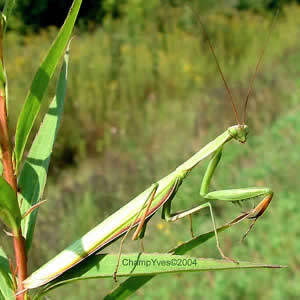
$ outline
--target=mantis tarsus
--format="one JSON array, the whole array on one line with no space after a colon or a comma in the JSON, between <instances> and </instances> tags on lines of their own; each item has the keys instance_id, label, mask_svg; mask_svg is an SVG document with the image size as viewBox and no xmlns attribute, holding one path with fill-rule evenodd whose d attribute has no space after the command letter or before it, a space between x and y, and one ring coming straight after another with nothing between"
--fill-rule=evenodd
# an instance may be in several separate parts
<instances>
[{"instance_id":1,"label":"mantis tarsus","mask_svg":"<svg viewBox=\"0 0 300 300\"><path fill-rule=\"evenodd\" d=\"M226 82L220 67L213 48L201 20L199 19L200 24L206 37L229 96L236 118L238 124L230 127L223 133L205 146L185 162L175 169L172 173L158 181L135 198L67 248L35 272L23 282L26 289L36 288L47 283L60 275L90 255L100 250L105 246L123 235L127 236L128 233L133 227L138 226L132 239L142 238L148 221L159 208L162 207L162 218L169 222L175 221L186 216L190 216L194 213L199 211L205 208L209 208L215 234L217 247L220 253L223 258L238 263L225 255L220 247L211 203L216 200L236 202L250 199L254 197L264 197L256 207L247 212L247 218L253 219L252 223L244 237L248 234L255 222L265 211L273 197L273 191L269 188L253 187L249 188L231 189L215 191L209 191L210 183L221 157L224 146L233 139L243 144L247 141L248 127L245 123L245 119L246 109L251 89L264 53L265 47L264 47L257 63L255 72L252 78L245 102L243 123L240 122L231 92ZM191 209L175 213L171 212L172 201L183 181L194 167L201 161L210 156L210 160L203 178L200 190L200 195L205 202ZM118 265L116 269L114 276L116 278ZM122 240L120 251L121 252L123 242Z\"/></svg>"}]
</instances>

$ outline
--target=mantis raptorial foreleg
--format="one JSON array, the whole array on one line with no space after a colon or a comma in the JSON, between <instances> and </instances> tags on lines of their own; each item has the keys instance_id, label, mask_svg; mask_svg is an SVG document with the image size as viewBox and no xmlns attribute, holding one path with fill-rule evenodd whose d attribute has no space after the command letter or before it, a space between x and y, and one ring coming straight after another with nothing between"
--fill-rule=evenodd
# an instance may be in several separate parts
<instances>
[{"instance_id":1,"label":"mantis raptorial foreleg","mask_svg":"<svg viewBox=\"0 0 300 300\"><path fill-rule=\"evenodd\" d=\"M253 226L256 220L263 212L268 205L272 198L273 194L272 190L268 188L259 188L259 187L235 189L222 190L210 192L208 192L210 182L218 164L221 158L222 154L223 147L219 147L214 153L209 163L204 176L203 179L200 191L200 196L209 201L205 203L194 208L179 212L175 213L171 213L171 209L172 197L163 205L163 210L162 216L166 221L171 222L175 221L182 218L186 216L190 216L195 213L205 208L209 208L213 226L216 238L216 242L219 252L224 259L229 260L236 262L235 260L224 255L220 245L216 228L215 220L212 208L210 201L215 200L232 201L230 202L246 200L252 198L260 196L265 196L265 197L258 206L255 207L250 213L248 218L252 218L254 219L247 232L243 237L243 240L249 232ZM192 227L190 232L193 232Z\"/></svg>"},{"instance_id":2,"label":"mantis raptorial foreleg","mask_svg":"<svg viewBox=\"0 0 300 300\"><path fill-rule=\"evenodd\" d=\"M169 222L173 222L186 216L190 216L190 223L192 227L191 215L205 208L209 208L212 221L213 227L215 234L217 247L221 255L224 259L236 262L234 259L225 256L220 246L217 232L215 220L211 204L210 202L207 202L194 208L175 213L171 213L171 203L172 199L169 199L164 205L162 211L162 218ZM216 150L211 159L208 166L203 180L205 187L208 185L212 177L214 171L221 157L222 146ZM193 230L191 226L191 231L193 234ZM201 187L203 187L203 182Z\"/></svg>"},{"instance_id":3,"label":"mantis raptorial foreleg","mask_svg":"<svg viewBox=\"0 0 300 300\"><path fill-rule=\"evenodd\" d=\"M201 185L200 194L202 197L208 200L215 200L232 201L230 202L247 200L255 197L264 196L264 198L249 214L248 218L252 218L254 219L248 230L243 237L243 240L249 232L253 226L258 217L263 213L268 205L272 199L273 193L271 189L266 187L263 188L259 187L251 187L247 188L231 189L208 192L209 185L212 177L219 162L222 154L222 148L220 148L213 156L208 166Z\"/></svg>"},{"instance_id":4,"label":"mantis raptorial foreleg","mask_svg":"<svg viewBox=\"0 0 300 300\"><path fill-rule=\"evenodd\" d=\"M216 151L211 160L208 166L203 179L200 191L200 195L204 198L208 200L217 200L230 201L232 202L237 201L241 201L260 196L264 196L264 198L259 205L256 206L250 213L248 217L254 219L248 230L245 234L242 239L244 239L249 232L253 226L258 217L262 214L272 199L273 193L271 189L267 188L253 187L249 188L231 189L208 192L210 182L212 177L221 158L222 154L222 147ZM217 240L217 233L216 238ZM218 246L218 240L217 243Z\"/></svg>"}]
</instances>

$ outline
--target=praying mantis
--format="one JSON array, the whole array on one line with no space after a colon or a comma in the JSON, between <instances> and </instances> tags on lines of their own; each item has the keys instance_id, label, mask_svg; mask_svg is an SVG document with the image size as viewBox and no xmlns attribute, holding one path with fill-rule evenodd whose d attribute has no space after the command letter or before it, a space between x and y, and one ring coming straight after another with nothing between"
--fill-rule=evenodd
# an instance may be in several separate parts
<instances>
[{"instance_id":1,"label":"praying mantis","mask_svg":"<svg viewBox=\"0 0 300 300\"><path fill-rule=\"evenodd\" d=\"M273 190L267 187L251 187L210 191L209 189L212 178L221 159L223 150L227 144L234 140L242 144L246 143L249 130L246 124L246 114L247 106L252 87L266 48L267 42L258 60L255 71L252 77L245 101L243 122L241 122L230 90L221 69L210 40L200 19L197 19L207 40L228 94L238 125L231 126L165 177L159 180L131 201L72 244L35 272L23 282L26 289L36 288L51 281L86 258L120 237L124 235L120 248L120 256L124 239L133 228L137 227L132 239L143 238L147 224L153 215L162 207L162 218L169 223L193 214L205 208L209 209L216 240L216 246L222 258L237 263L234 259L226 256L220 246L212 206L214 200L235 202L244 201L260 196L262 200L245 214L246 218L253 220L243 238L247 235L259 217L264 213L273 198ZM193 208L178 212L172 212L172 202L181 185L192 170L202 161L210 157L207 168L203 177L200 189L201 204ZM114 276L116 280L118 268L117 264ZM269 40L271 33L271 29L267 40Z\"/></svg>"}]
</instances>

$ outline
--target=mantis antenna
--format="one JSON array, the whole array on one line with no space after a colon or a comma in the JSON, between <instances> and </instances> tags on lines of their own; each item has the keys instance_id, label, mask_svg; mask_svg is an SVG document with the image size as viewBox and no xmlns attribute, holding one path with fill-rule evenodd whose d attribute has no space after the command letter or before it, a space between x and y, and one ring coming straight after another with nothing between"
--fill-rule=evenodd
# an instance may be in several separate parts
<instances>
[{"instance_id":1,"label":"mantis antenna","mask_svg":"<svg viewBox=\"0 0 300 300\"><path fill-rule=\"evenodd\" d=\"M188 5L191 10L193 13L197 22L200 26L201 27L205 37L207 39L209 46L214 58L219 72L221 76L229 96L229 100L232 106L235 116L238 125L240 125L241 124L236 107L234 103L233 96L229 87L224 76L222 71L218 60L211 42L208 34L203 24L199 15L194 12L193 8L189 5Z\"/></svg>"},{"instance_id":2,"label":"mantis antenna","mask_svg":"<svg viewBox=\"0 0 300 300\"><path fill-rule=\"evenodd\" d=\"M254 74L252 76L250 83L245 101L244 107L243 120L243 124L245 124L246 120L246 116L247 106L249 101L249 97L251 93L253 87L254 81L258 72L258 70L260 66L266 49L270 39L272 31L273 31L275 21L279 11L279 7L278 7L272 19L272 21L270 27L269 32L264 45L261 51L261 53L257 63L256 66Z\"/></svg>"}]
</instances>

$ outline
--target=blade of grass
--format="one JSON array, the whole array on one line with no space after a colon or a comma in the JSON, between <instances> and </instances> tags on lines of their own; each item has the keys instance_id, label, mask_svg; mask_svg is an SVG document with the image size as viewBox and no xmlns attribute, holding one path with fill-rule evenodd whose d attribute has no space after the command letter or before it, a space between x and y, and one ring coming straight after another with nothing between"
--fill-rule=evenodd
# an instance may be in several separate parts
<instances>
[{"instance_id":1,"label":"blade of grass","mask_svg":"<svg viewBox=\"0 0 300 300\"><path fill-rule=\"evenodd\" d=\"M54 72L59 60L63 53L71 34L82 0L74 0L71 8L63 26L61 28L47 55L38 70L33 80L32 84L17 122L15 147L14 152L14 156L16 167L16 172L18 172L19 167L27 140L37 115L40 109L42 99Z\"/></svg>"},{"instance_id":2,"label":"blade of grass","mask_svg":"<svg viewBox=\"0 0 300 300\"><path fill-rule=\"evenodd\" d=\"M51 157L51 154L60 124L64 108L64 101L66 93L68 64L69 58L69 43L66 50L66 51L57 86L56 95L50 104L49 109L35 138L23 167L20 173L19 181L20 193L19 197L21 204L21 213L23 215L34 205L39 201L43 193L47 177L47 173ZM31 245L38 209L36 209L23 219L21 223L23 235L26 240L26 250L29 251Z\"/></svg>"}]
</instances>

